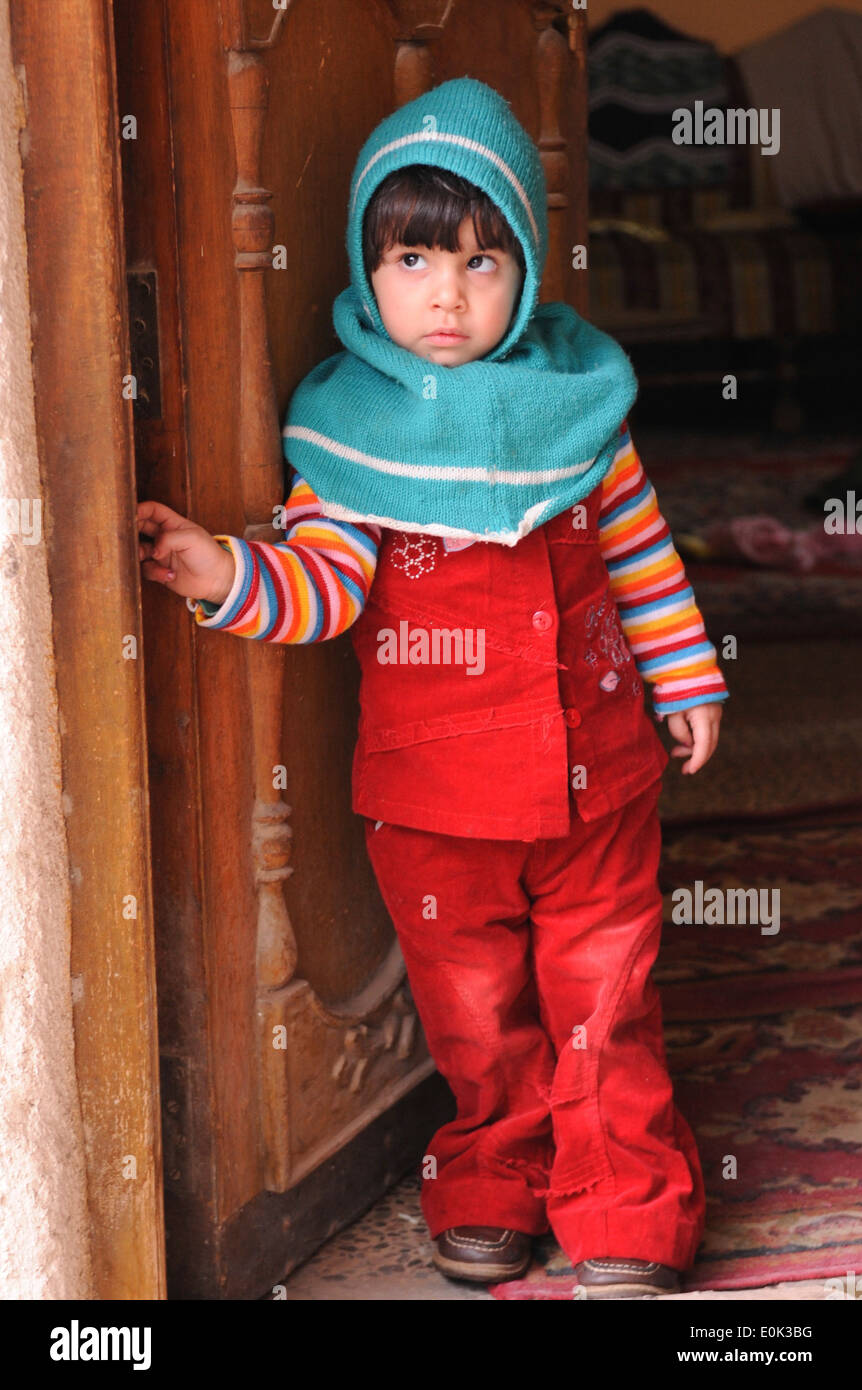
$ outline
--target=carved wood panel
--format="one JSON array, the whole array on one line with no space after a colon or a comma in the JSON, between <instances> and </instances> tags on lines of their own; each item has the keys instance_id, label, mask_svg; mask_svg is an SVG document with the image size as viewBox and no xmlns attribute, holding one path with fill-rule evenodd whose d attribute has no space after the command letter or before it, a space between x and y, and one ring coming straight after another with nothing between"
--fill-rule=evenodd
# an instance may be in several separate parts
<instances>
[{"instance_id":1,"label":"carved wood panel","mask_svg":"<svg viewBox=\"0 0 862 1390\"><path fill-rule=\"evenodd\" d=\"M159 867L181 874L181 861L162 823L154 827L165 1072L168 1233L176 1296L244 1296L292 1266L418 1159L451 1098L434 1073L392 928L365 855L362 820L350 808L350 766L356 729L358 673L349 638L302 648L280 647L214 632L188 631L169 679L148 686L163 732L160 751L167 764L194 759L196 784L191 844L199 853L199 912L171 924L159 910ZM332 301L348 280L344 235L349 178L367 132L390 110L449 77L470 74L499 88L540 145L549 187L551 247L543 294L581 304L569 248L586 235L585 177L572 145L585 121L577 17L566 4L507 0L289 0L224 0L222 6L163 0L169 79L185 441L174 474L161 472L167 503L188 484L185 512L211 531L277 540L270 522L284 495L280 424L292 390L318 360L339 348L330 320ZM200 1039L190 1035L181 1013L187 992L205 1001ZM155 651L170 595L151 596L151 643ZM177 729L191 726L182 740L163 714L179 701ZM324 1189L335 1168L358 1176Z\"/></svg>"}]
</instances>

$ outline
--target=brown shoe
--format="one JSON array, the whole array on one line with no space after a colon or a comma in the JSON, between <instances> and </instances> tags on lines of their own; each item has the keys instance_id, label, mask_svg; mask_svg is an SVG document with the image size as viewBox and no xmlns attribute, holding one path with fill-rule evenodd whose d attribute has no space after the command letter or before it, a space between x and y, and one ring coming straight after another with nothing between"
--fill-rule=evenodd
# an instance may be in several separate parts
<instances>
[{"instance_id":1,"label":"brown shoe","mask_svg":"<svg viewBox=\"0 0 862 1390\"><path fill-rule=\"evenodd\" d=\"M654 1262L621 1258L606 1257L588 1259L577 1264L575 1268L580 1290L576 1287L575 1296L589 1300L652 1297L663 1294L679 1292L679 1273L671 1267Z\"/></svg>"},{"instance_id":2,"label":"brown shoe","mask_svg":"<svg viewBox=\"0 0 862 1390\"><path fill-rule=\"evenodd\" d=\"M517 1278L525 1272L529 1265L531 1256L531 1236L518 1231L487 1226L461 1226L448 1229L436 1237L433 1243L432 1259L436 1267L448 1277L483 1283L508 1281Z\"/></svg>"}]
</instances>

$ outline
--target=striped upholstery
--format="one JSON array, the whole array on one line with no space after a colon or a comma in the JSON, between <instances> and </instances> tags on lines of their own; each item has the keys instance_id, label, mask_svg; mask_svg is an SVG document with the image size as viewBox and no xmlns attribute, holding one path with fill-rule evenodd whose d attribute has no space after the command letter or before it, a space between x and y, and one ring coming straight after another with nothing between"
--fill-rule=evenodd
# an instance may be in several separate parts
<instances>
[{"instance_id":1,"label":"striped upholstery","mask_svg":"<svg viewBox=\"0 0 862 1390\"><path fill-rule=\"evenodd\" d=\"M712 43L682 34L645 9L622 11L588 34L588 75L589 89L588 154L590 191L649 189L661 186L687 188L728 183L736 153L732 147L713 144L676 145L672 137L674 112L682 108L691 110L698 99L706 106L723 107L731 103L726 61Z\"/></svg>"},{"instance_id":2,"label":"striped upholstery","mask_svg":"<svg viewBox=\"0 0 862 1390\"><path fill-rule=\"evenodd\" d=\"M612 229L600 223L592 230L590 242L590 320L622 341L674 335L750 339L788 335L851 333L858 328L862 255L862 235L824 236L797 226L715 230L692 226L688 231L655 235L653 228Z\"/></svg>"},{"instance_id":3,"label":"striped upholstery","mask_svg":"<svg viewBox=\"0 0 862 1390\"><path fill-rule=\"evenodd\" d=\"M644 189L641 169L631 155L631 187L595 186L607 184L606 150L597 154L597 168L591 175L589 264L590 320L625 344L652 341L722 339L752 340L809 335L855 335L862 311L862 233L848 221L847 230L818 231L780 206L772 181L769 160L756 146L729 146L730 172L725 183L679 182ZM722 59L728 106L747 108L752 105L735 60ZM640 91L632 94L633 111L644 98ZM597 61L596 71L604 82L606 64Z\"/></svg>"}]
</instances>

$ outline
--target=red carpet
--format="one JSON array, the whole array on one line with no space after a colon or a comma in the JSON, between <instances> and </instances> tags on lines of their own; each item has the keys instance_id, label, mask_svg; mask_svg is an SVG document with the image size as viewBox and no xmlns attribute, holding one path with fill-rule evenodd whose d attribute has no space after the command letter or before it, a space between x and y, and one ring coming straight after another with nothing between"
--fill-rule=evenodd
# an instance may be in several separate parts
<instances>
[{"instance_id":1,"label":"red carpet","mask_svg":"<svg viewBox=\"0 0 862 1390\"><path fill-rule=\"evenodd\" d=\"M682 1291L754 1288L786 1280L837 1277L862 1269L862 816L834 813L830 818L727 829L713 827L666 831L662 882L667 904L665 933L655 976L662 995L668 1056L677 1102L697 1136L708 1197L706 1233L694 1268L683 1276ZM706 887L780 889L780 931L766 936L757 925L673 925L671 890L692 887L699 878ZM499 1299L571 1299L575 1280L572 1268L550 1234L536 1241L534 1263L526 1278L491 1287ZM723 1177L727 1154L736 1157L737 1177Z\"/></svg>"}]
</instances>

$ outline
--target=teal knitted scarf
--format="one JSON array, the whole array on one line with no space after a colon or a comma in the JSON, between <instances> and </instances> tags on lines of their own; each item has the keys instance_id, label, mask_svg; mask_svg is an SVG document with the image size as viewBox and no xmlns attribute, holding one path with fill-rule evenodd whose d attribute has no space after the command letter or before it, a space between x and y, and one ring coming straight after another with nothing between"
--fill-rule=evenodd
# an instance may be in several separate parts
<instances>
[{"instance_id":1,"label":"teal knitted scarf","mask_svg":"<svg viewBox=\"0 0 862 1390\"><path fill-rule=\"evenodd\" d=\"M394 112L377 127L359 153L352 181L347 237L352 284L335 299L332 322L345 350L323 361L302 380L290 402L283 433L284 454L317 494L325 514L341 520L373 522L400 530L511 544L589 494L607 473L618 448L620 426L635 399L638 383L623 348L562 302L538 304L539 283L547 252L546 188L538 150L500 95L481 82L462 77L445 83ZM417 162L451 170L482 188L501 210L524 249L526 270L519 303L504 337L485 357L452 367L431 362L394 343L385 329L362 263L362 217L375 188L393 170Z\"/></svg>"}]
</instances>

